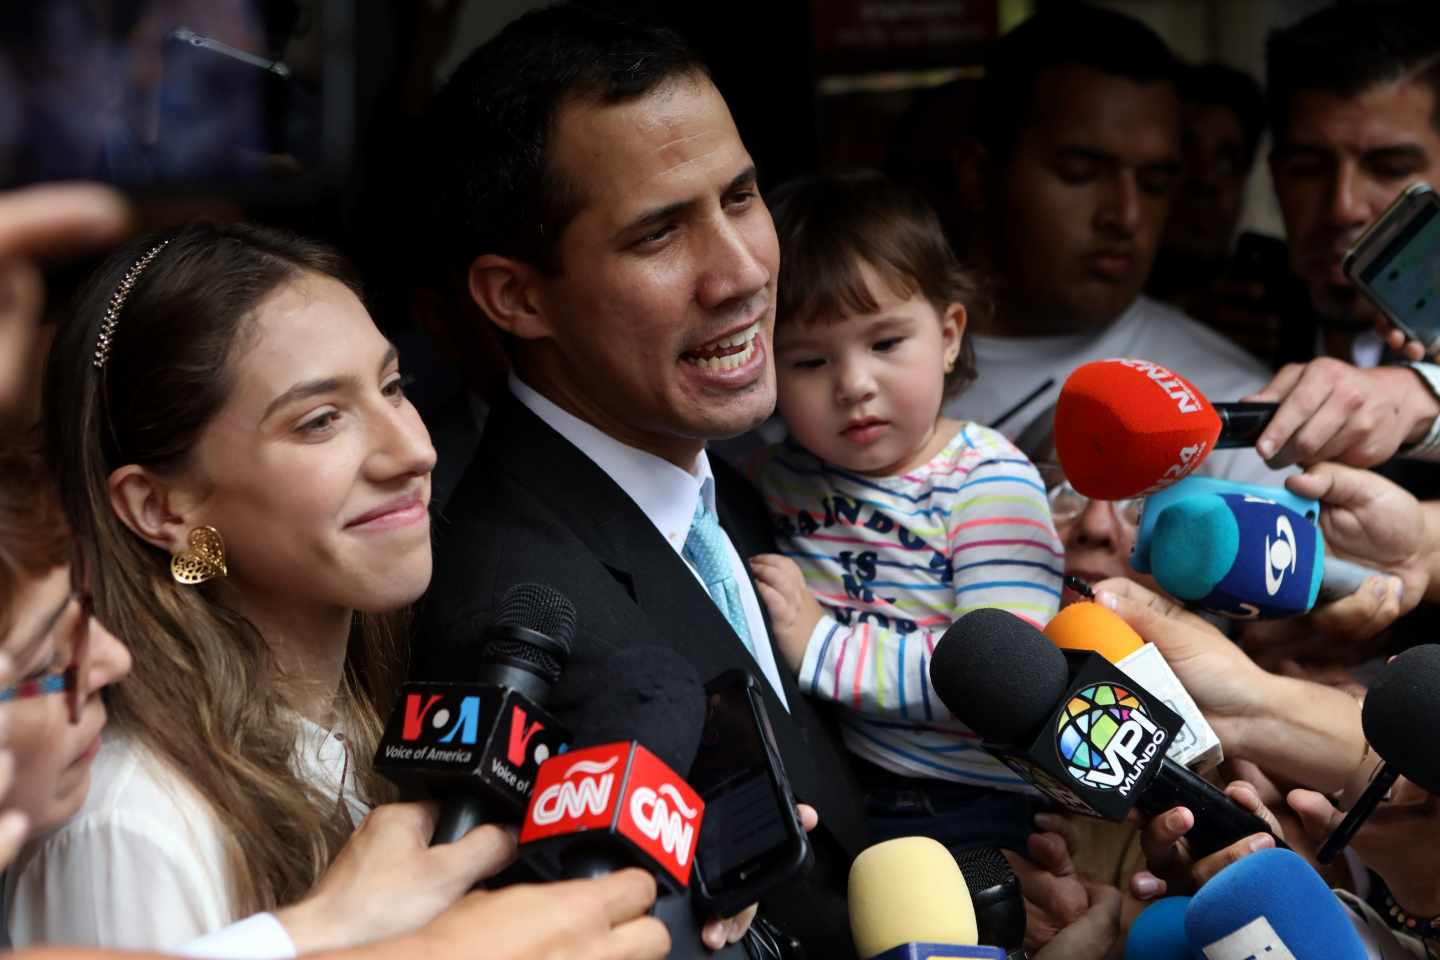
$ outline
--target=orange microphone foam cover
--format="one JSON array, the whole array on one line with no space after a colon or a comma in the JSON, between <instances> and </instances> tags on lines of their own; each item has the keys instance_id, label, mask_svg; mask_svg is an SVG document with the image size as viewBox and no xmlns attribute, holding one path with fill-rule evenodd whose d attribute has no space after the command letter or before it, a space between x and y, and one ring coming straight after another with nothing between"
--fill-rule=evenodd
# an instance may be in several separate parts
<instances>
[{"instance_id":1,"label":"orange microphone foam cover","mask_svg":"<svg viewBox=\"0 0 1440 960\"><path fill-rule=\"evenodd\" d=\"M1213 448L1222 428L1221 419L1209 402L1190 382L1167 368L1143 360L1113 359L1086 363L1071 373L1061 390L1055 410L1054 429L1057 455L1067 478L1076 491L1092 499L1118 500L1155 492L1187 476Z\"/></svg>"},{"instance_id":2,"label":"orange microphone foam cover","mask_svg":"<svg viewBox=\"0 0 1440 960\"><path fill-rule=\"evenodd\" d=\"M1093 651L1112 663L1116 663L1142 647L1145 641L1119 615L1095 602L1085 601L1074 603L1060 610L1042 632L1059 648L1083 651Z\"/></svg>"}]
</instances>

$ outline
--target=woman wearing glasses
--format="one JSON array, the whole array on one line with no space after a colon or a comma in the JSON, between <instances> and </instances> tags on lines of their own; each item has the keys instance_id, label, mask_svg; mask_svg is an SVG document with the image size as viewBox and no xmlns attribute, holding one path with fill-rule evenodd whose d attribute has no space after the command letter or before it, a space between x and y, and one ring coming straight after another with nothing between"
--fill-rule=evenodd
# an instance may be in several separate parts
<instances>
[{"instance_id":1,"label":"woman wearing glasses","mask_svg":"<svg viewBox=\"0 0 1440 960\"><path fill-rule=\"evenodd\" d=\"M395 617L421 594L430 576L428 501L434 454L424 427L403 392L397 357L360 302L351 271L328 248L261 227L195 225L123 248L101 269L56 338L47 370L44 412L48 453L70 525L86 548L96 615L127 641L134 658L133 674L107 696L113 722L97 757L91 794L73 821L31 843L5 882L14 942L59 942L141 948L170 948L244 916L301 899L368 810L391 795L370 764L403 661Z\"/></svg>"},{"instance_id":2,"label":"woman wearing glasses","mask_svg":"<svg viewBox=\"0 0 1440 960\"><path fill-rule=\"evenodd\" d=\"M92 617L83 577L71 563L71 543L51 486L35 481L43 476L37 452L20 449L0 452L0 634L15 682L0 686L0 702L11 771L17 771L0 817L0 869L5 864L4 854L29 830L37 834L51 830L75 815L85 800L107 715L100 691L125 677L131 666L130 654L116 638Z\"/></svg>"}]
</instances>

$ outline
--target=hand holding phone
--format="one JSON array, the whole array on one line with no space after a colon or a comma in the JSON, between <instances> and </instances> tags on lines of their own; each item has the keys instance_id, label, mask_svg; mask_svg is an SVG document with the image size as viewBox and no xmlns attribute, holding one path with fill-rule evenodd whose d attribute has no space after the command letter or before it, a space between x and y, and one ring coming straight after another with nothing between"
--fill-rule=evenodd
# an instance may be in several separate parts
<instances>
[{"instance_id":1,"label":"hand holding phone","mask_svg":"<svg viewBox=\"0 0 1440 960\"><path fill-rule=\"evenodd\" d=\"M687 780L705 802L706 816L701 829L692 884L695 897L709 912L728 917L758 901L764 894L796 875L807 863L810 853L808 840L776 746L757 681L745 670L726 671L706 685L707 718L699 752Z\"/></svg>"},{"instance_id":2,"label":"hand holding phone","mask_svg":"<svg viewBox=\"0 0 1440 960\"><path fill-rule=\"evenodd\" d=\"M1404 190L1384 213L1366 230L1346 254L1341 265L1346 275L1384 314L1391 324L1411 340L1420 344L1427 356L1440 351L1440 199L1427 183L1417 183Z\"/></svg>"}]
</instances>

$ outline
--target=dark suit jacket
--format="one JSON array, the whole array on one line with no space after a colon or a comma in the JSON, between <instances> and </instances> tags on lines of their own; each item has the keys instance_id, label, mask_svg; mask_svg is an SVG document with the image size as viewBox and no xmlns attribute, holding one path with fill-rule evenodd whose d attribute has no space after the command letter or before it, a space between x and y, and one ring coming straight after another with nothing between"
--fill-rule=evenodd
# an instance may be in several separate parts
<instances>
[{"instance_id":1,"label":"dark suit jacket","mask_svg":"<svg viewBox=\"0 0 1440 960\"><path fill-rule=\"evenodd\" d=\"M591 460L513 398L505 398L492 412L478 451L436 527L435 574L423 606L412 674L423 679L454 679L475 674L482 631L489 624L506 589L519 582L541 582L557 588L575 604L578 622L573 650L549 704L561 720L574 724L587 673L614 651L636 645L666 645L686 657L703 683L730 667L761 672L710 596L637 505ZM777 652L789 712L761 682L777 742L796 796L819 810L821 826L810 836L817 861L809 876L766 899L765 913L805 941L812 957L852 956L843 897L849 863L866 841L858 788L830 717L800 693ZM742 557L775 550L769 517L759 497L740 475L713 458L719 519Z\"/></svg>"}]
</instances>

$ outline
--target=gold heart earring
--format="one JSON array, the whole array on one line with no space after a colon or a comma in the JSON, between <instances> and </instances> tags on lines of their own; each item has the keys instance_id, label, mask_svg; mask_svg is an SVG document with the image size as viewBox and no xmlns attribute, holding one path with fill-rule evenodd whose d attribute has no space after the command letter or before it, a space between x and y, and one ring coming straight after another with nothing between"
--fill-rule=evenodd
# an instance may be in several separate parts
<instances>
[{"instance_id":1,"label":"gold heart earring","mask_svg":"<svg viewBox=\"0 0 1440 960\"><path fill-rule=\"evenodd\" d=\"M192 530L188 538L189 548L172 557L171 568L172 577L179 583L187 585L196 585L218 577L225 577L228 572L225 561L224 543L217 529L210 526L201 526Z\"/></svg>"}]
</instances>

